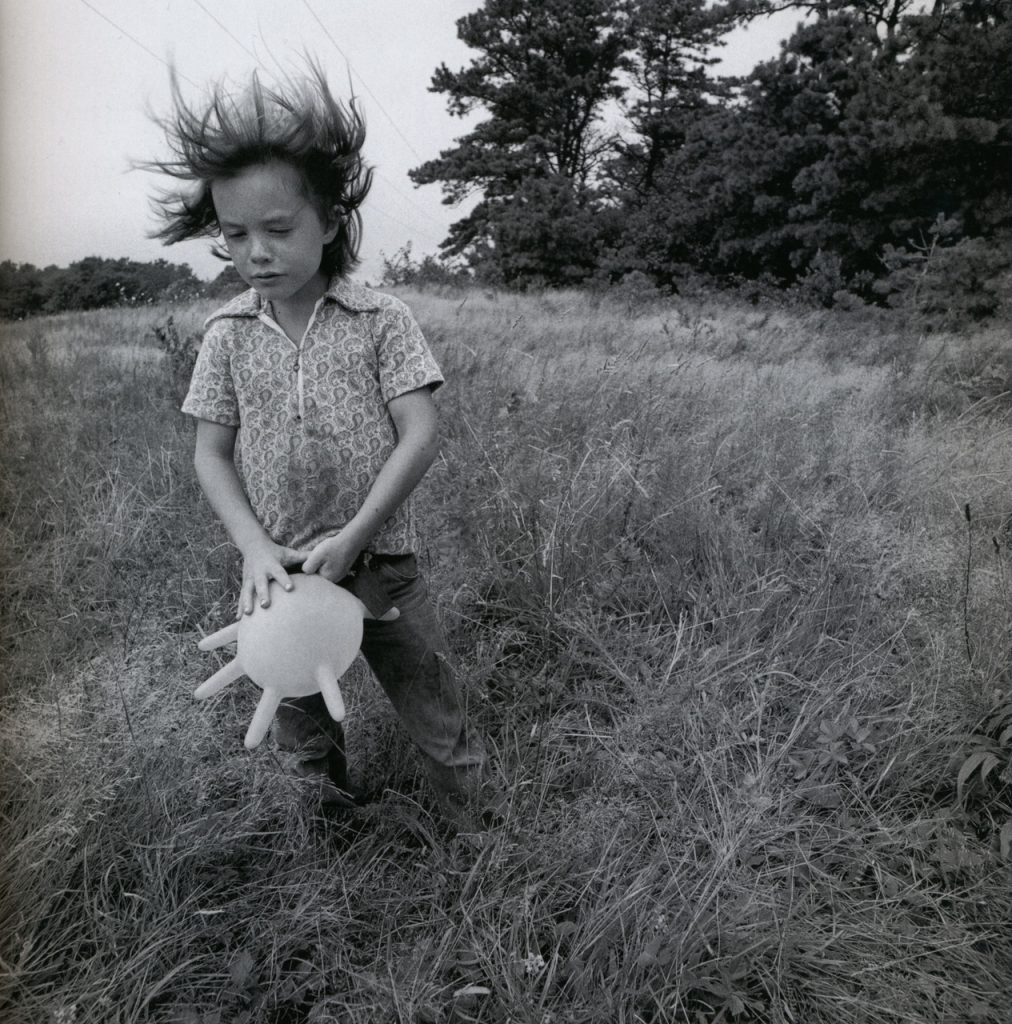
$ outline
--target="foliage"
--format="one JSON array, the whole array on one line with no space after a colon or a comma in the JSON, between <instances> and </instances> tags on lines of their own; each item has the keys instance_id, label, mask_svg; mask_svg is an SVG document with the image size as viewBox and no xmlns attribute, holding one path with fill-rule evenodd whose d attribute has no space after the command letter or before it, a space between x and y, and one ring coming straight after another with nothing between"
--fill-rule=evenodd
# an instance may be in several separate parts
<instances>
[{"instance_id":1,"label":"foliage","mask_svg":"<svg viewBox=\"0 0 1012 1024\"><path fill-rule=\"evenodd\" d=\"M180 402L185 397L196 361L200 343L200 336L196 333L181 332L173 315L169 315L163 324L153 323L151 330L159 349L165 354L169 376L171 380L174 392Z\"/></svg>"},{"instance_id":2,"label":"foliage","mask_svg":"<svg viewBox=\"0 0 1012 1024\"><path fill-rule=\"evenodd\" d=\"M468 216L454 224L443 248L448 254L464 256L472 267L487 268L486 277L511 282L523 277L527 266L538 265L537 273L549 284L564 284L581 274L577 271L556 275L562 249L566 267L580 267L582 250L574 246L587 232L569 221L592 220L593 182L608 142L599 127L604 105L621 94L613 74L621 66L624 40L620 10L606 0L487 0L483 8L457 21L460 40L481 54L467 67L455 73L442 64L433 77L431 90L447 94L450 112L460 117L482 107L490 114L450 149L410 172L416 184L442 182L447 201L456 202L478 190L483 197ZM557 233L551 220L562 205L567 224Z\"/></svg>"},{"instance_id":3,"label":"foliage","mask_svg":"<svg viewBox=\"0 0 1012 1024\"><path fill-rule=\"evenodd\" d=\"M196 298L203 293L203 285L187 264L174 264L162 259L143 263L124 258L112 259L92 256L60 268L52 266L40 270L31 264L16 264L10 261L0 262L0 318L19 319L36 314L93 309L110 306L149 304L161 300L178 301Z\"/></svg>"},{"instance_id":4,"label":"foliage","mask_svg":"<svg viewBox=\"0 0 1012 1024\"><path fill-rule=\"evenodd\" d=\"M381 285L390 287L407 286L422 288L436 286L460 286L466 284L470 279L465 270L452 268L446 261L427 254L419 261L412 256L412 245L409 241L391 257L381 253L382 265Z\"/></svg>"},{"instance_id":5,"label":"foliage","mask_svg":"<svg viewBox=\"0 0 1012 1024\"><path fill-rule=\"evenodd\" d=\"M30 264L17 264L6 260L0 263L0 316L10 319L21 319L39 312L43 309L46 303L48 290L56 273L56 268L49 268L42 270Z\"/></svg>"},{"instance_id":6,"label":"foliage","mask_svg":"<svg viewBox=\"0 0 1012 1024\"><path fill-rule=\"evenodd\" d=\"M959 767L956 781L958 802L970 811L979 833L995 836L1000 857L1012 864L1012 696L1006 694L982 720L975 731L967 736L965 741L966 753Z\"/></svg>"},{"instance_id":7,"label":"foliage","mask_svg":"<svg viewBox=\"0 0 1012 1024\"><path fill-rule=\"evenodd\" d=\"M940 329L960 328L969 323L986 319L996 313L1008 299L1012 286L1012 259L1009 232L999 233L990 246L981 238L964 238L956 225L940 216L932 226L926 239L897 247L887 244L883 249L882 262L888 273L873 284L873 291L890 305L916 316L925 324Z\"/></svg>"},{"instance_id":8,"label":"foliage","mask_svg":"<svg viewBox=\"0 0 1012 1024\"><path fill-rule=\"evenodd\" d=\"M883 274L879 258L887 245L898 247L928 232L939 215L959 224L961 237L980 237L989 245L1012 211L1008 181L1003 171L1012 139L1008 106L986 102L960 69L969 63L977 80L993 81L999 94L1012 95L1008 75L1012 30L1003 21L963 22L958 32L949 32L936 18L900 18L891 34L881 34L858 5L838 4L796 31L777 60L759 65L742 88L740 104L713 111L696 122L680 152L663 169L656 198L647 204L645 221L661 224L649 242L655 265L688 258L719 274L770 278L787 285L802 279L820 252L838 258L842 280L851 291L873 298L872 283Z\"/></svg>"},{"instance_id":9,"label":"foliage","mask_svg":"<svg viewBox=\"0 0 1012 1024\"><path fill-rule=\"evenodd\" d=\"M609 177L622 189L640 197L653 191L658 168L683 145L687 128L712 99L726 92L706 71L716 62L709 52L721 44L721 35L727 26L722 9L715 10L702 0L640 0L630 5L627 32L628 55L626 68L632 87L623 109L632 133L632 139L616 141L617 156L609 167Z\"/></svg>"},{"instance_id":10,"label":"foliage","mask_svg":"<svg viewBox=\"0 0 1012 1024\"><path fill-rule=\"evenodd\" d=\"M911 260L940 217L950 228L933 264L936 303L925 316L985 316L1001 307L1002 246L1012 224L1012 190L1007 173L1012 147L1012 22L1001 0L938 0L928 8L911 0L734 0L719 6L696 0L634 0L604 9L589 0L554 0L549 4L493 0L459 23L461 38L479 54L462 72L438 69L432 88L448 94L451 113L487 112L489 117L448 151L411 173L418 184L440 181L449 202L480 192L479 205L452 227L444 249L465 256L479 277L511 286L564 285L643 272L668 289L699 273L724 282L757 281L811 295L818 303L885 303L908 291L900 265L907 254ZM714 78L709 66L729 27L789 7L807 15L774 59L761 63L742 80ZM973 281L961 270L957 252L972 255ZM540 58L524 63L526 49Z\"/></svg>"},{"instance_id":11,"label":"foliage","mask_svg":"<svg viewBox=\"0 0 1012 1024\"><path fill-rule=\"evenodd\" d=\"M241 277L233 264L229 263L222 270L205 288L205 294L210 298L228 299L242 292L248 287Z\"/></svg>"}]
</instances>

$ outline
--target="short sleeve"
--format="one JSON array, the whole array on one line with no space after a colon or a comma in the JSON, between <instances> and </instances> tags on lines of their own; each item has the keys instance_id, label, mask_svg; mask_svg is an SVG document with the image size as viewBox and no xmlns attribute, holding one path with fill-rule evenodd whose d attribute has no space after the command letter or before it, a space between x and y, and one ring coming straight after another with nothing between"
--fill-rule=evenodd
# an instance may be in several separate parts
<instances>
[{"instance_id":1,"label":"short sleeve","mask_svg":"<svg viewBox=\"0 0 1012 1024\"><path fill-rule=\"evenodd\" d=\"M182 411L197 418L230 426L240 426L239 407L231 372L227 340L228 332L224 324L219 322L211 325L205 335L199 351L188 391L182 406Z\"/></svg>"},{"instance_id":2,"label":"short sleeve","mask_svg":"<svg viewBox=\"0 0 1012 1024\"><path fill-rule=\"evenodd\" d=\"M442 384L444 379L419 326L405 304L392 298L389 305L378 312L377 339L380 384L384 403L403 394L427 386L434 390Z\"/></svg>"}]
</instances>

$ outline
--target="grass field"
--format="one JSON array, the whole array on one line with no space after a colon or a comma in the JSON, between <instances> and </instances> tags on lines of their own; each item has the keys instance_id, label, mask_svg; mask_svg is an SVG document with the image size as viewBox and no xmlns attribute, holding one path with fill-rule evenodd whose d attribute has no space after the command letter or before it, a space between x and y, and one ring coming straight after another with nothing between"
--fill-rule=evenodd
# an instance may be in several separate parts
<instances>
[{"instance_id":1,"label":"grass field","mask_svg":"<svg viewBox=\"0 0 1012 1024\"><path fill-rule=\"evenodd\" d=\"M945 337L867 315L766 309L697 299L642 306L572 294L520 297L479 292L406 294L451 382L439 392L443 454L421 488L426 565L459 671L509 805L502 829L452 837L439 822L413 754L371 679L357 666L345 683L353 767L379 799L356 816L323 820L295 797L268 744L249 754L240 741L258 694L247 684L197 704L191 691L222 662L195 643L232 616L238 562L196 488L190 463L194 426L177 412L186 363L154 335L171 314L180 340L196 333L209 305L104 311L4 325L0 353L3 458L2 927L0 1016L11 1024L390 1022L924 1024L1006 1024L1012 999L1012 604L1008 590L1012 536L1011 347L999 328Z\"/></svg>"}]
</instances>

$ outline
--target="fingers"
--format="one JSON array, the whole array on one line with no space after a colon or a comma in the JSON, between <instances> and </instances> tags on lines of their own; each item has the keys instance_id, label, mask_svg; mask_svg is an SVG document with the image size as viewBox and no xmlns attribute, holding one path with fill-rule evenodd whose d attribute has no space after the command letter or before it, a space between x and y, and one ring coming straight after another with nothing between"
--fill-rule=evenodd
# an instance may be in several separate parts
<instances>
[{"instance_id":1,"label":"fingers","mask_svg":"<svg viewBox=\"0 0 1012 1024\"><path fill-rule=\"evenodd\" d=\"M351 569L358 551L339 541L339 537L331 537L320 542L307 554L302 565L302 572L318 574L332 582L339 582Z\"/></svg>"},{"instance_id":2,"label":"fingers","mask_svg":"<svg viewBox=\"0 0 1012 1024\"><path fill-rule=\"evenodd\" d=\"M289 567L295 565L303 565L307 558L311 556L312 550L288 548L282 548L279 556L282 566Z\"/></svg>"},{"instance_id":3,"label":"fingers","mask_svg":"<svg viewBox=\"0 0 1012 1024\"><path fill-rule=\"evenodd\" d=\"M303 572L309 574L318 574L329 580L334 581L335 560L330 551L321 544L309 554L302 565Z\"/></svg>"},{"instance_id":4,"label":"fingers","mask_svg":"<svg viewBox=\"0 0 1012 1024\"><path fill-rule=\"evenodd\" d=\"M290 591L294 588L289 576L283 567L278 566L272 577L276 582L280 584L285 591ZM267 603L262 606L267 607Z\"/></svg>"},{"instance_id":5,"label":"fingers","mask_svg":"<svg viewBox=\"0 0 1012 1024\"><path fill-rule=\"evenodd\" d=\"M286 591L293 590L293 583L280 562L271 567L251 570L244 578L240 593L237 618L251 614L256 604L265 609L270 606L270 581L274 581Z\"/></svg>"},{"instance_id":6,"label":"fingers","mask_svg":"<svg viewBox=\"0 0 1012 1024\"><path fill-rule=\"evenodd\" d=\"M244 576L240 590L236 613L239 620L244 616L251 613L253 605L253 599L255 591L253 580Z\"/></svg>"},{"instance_id":7,"label":"fingers","mask_svg":"<svg viewBox=\"0 0 1012 1024\"><path fill-rule=\"evenodd\" d=\"M262 607L269 607L268 587L266 576L260 573L257 577L252 575L244 578L240 592L237 611L237 619L252 613L259 596L259 602Z\"/></svg>"},{"instance_id":8,"label":"fingers","mask_svg":"<svg viewBox=\"0 0 1012 1024\"><path fill-rule=\"evenodd\" d=\"M336 572L332 560L320 557L310 569L303 565L303 572L315 574L331 582L338 582L347 573L343 572Z\"/></svg>"}]
</instances>

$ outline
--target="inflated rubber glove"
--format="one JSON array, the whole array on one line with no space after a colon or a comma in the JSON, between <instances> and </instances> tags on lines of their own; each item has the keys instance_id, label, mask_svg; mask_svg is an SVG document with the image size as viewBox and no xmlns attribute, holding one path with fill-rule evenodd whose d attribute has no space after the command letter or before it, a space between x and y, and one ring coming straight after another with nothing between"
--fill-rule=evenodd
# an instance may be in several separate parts
<instances>
[{"instance_id":1,"label":"inflated rubber glove","mask_svg":"<svg viewBox=\"0 0 1012 1024\"><path fill-rule=\"evenodd\" d=\"M237 641L236 657L194 690L194 696L200 700L214 695L245 674L263 691L244 740L245 746L251 750L263 740L281 700L321 692L332 719L339 722L345 718L345 706L338 682L355 659L361 645L364 618L373 617L364 603L347 590L315 574L294 574L290 577L293 587L289 592L279 589L267 608L257 607L250 614L201 640L197 647L205 652ZM397 608L390 608L377 617L385 621L398 618Z\"/></svg>"}]
</instances>

